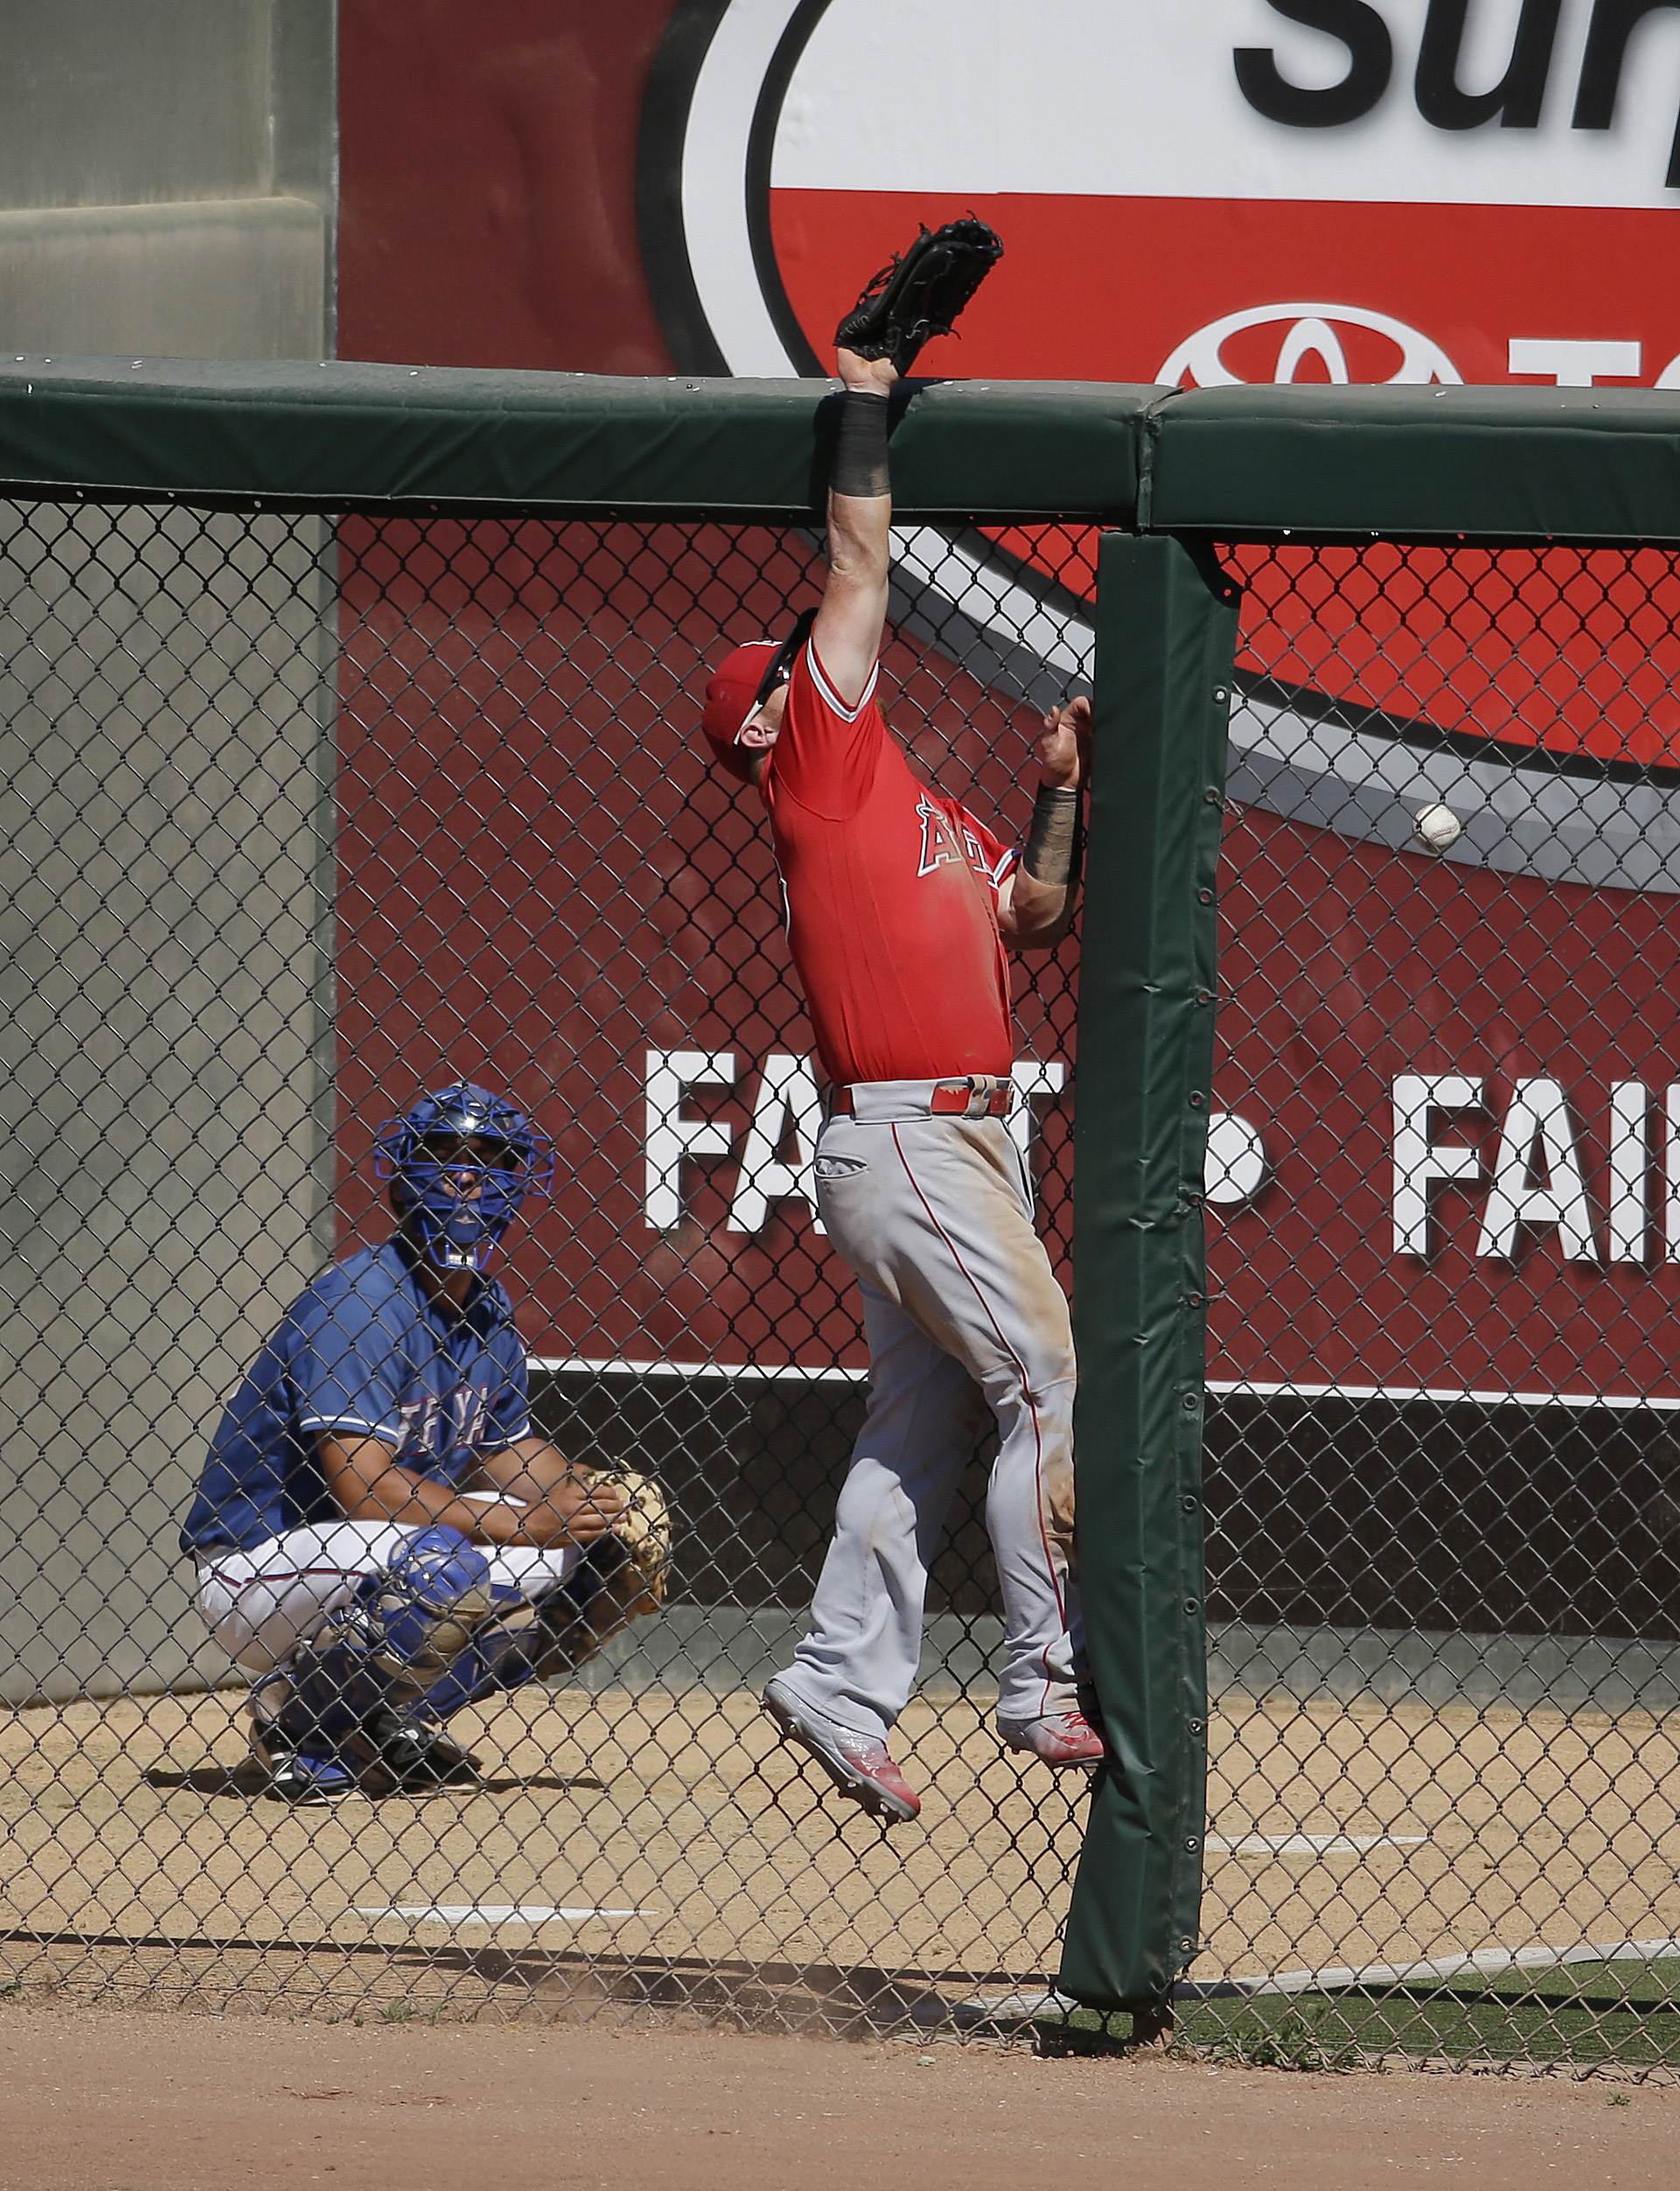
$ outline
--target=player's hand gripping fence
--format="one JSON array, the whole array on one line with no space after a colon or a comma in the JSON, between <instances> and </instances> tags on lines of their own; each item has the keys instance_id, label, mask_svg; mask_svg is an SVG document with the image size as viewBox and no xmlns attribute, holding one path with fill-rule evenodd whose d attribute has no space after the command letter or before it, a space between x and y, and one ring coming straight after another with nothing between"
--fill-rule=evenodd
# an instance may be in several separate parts
<instances>
[{"instance_id":1,"label":"player's hand gripping fence","mask_svg":"<svg viewBox=\"0 0 1680 2191\"><path fill-rule=\"evenodd\" d=\"M819 1556L860 1396L855 1296L812 1225L810 1039L788 977L763 830L704 771L686 736L702 663L813 597L809 464L813 392L611 387L566 457L546 382L498 390L503 439L482 462L481 395L449 375L308 369L320 388L266 442L275 388L83 380L74 462L0 374L5 836L10 869L5 1439L6 1972L27 1985L345 2011L695 2005L719 2013L959 2027L1020 2020L1059 1973L1084 1801L1047 1769L1006 1757L985 1721L995 1627L978 1504L981 1455L937 1569L923 1690L899 1745L925 1799L921 1824L888 1838L844 1809L757 1713ZM904 508L887 660L890 716L942 785L1017 834L1031 806L1019 782L1040 708L1091 667L1094 534L1144 525L1213 597L1218 570L1243 587L1230 714L1229 792L1153 818L1193 848L1223 829L1221 1008L1213 1080L1155 1121L1188 1254L1206 1215L1209 1280L1184 1276L1139 1400L1186 1424L1148 1546L1193 1550L1196 1364L1175 1354L1207 1297L1208 1578L1154 1610L1161 1733L1211 1761L1206 1841L1141 1825L1168 1893L1206 1888L1189 1976L1238 1992L1177 2003L1190 2041L1320 2060L1355 2046L1466 2056L1676 2060L1676 579L1667 415L1548 407L1500 477L1441 449L1474 407L1453 391L1394 423L1332 390L1310 430L1347 434L1316 475L1265 394L1000 394L956 495L937 492L937 434L967 434L961 389L918 396L894 441ZM514 1692L453 1729L485 1761L482 1783L292 1811L256 1797L237 1692L174 1553L181 1509L220 1404L287 1302L334 1252L383 1230L368 1155L378 1123L447 1071L504 1085L559 1145L558 1190L502 1265L534 1364L538 1413L575 1458L645 1470L673 1499L677 1559L669 1603L574 1678ZM1016 1130L1027 1137L1051 1247L1070 1274L1071 954L1021 967ZM1100 1075L1081 1092L1083 1134L1149 1092ZM1184 1655L1206 1596L1209 1711L1194 1709ZM392 405L402 463L382 475L360 408ZM1413 838L1421 807L1445 806L1463 825L1444 855ZM650 403L687 453L649 485ZM1166 1903L1135 1913L1174 1957ZM1147 673L1147 588L1126 597Z\"/></svg>"}]
</instances>

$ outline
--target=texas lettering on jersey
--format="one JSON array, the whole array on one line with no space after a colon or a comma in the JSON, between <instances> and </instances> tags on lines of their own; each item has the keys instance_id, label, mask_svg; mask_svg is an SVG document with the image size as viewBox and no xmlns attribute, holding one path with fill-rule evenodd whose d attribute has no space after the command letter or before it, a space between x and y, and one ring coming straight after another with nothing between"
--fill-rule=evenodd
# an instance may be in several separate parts
<instances>
[{"instance_id":1,"label":"texas lettering on jersey","mask_svg":"<svg viewBox=\"0 0 1680 2191\"><path fill-rule=\"evenodd\" d=\"M400 1404L398 1411L401 1427L394 1456L400 1462L413 1457L439 1459L451 1452L476 1452L488 1421L491 1396L488 1389L463 1384L445 1399L432 1393ZM438 1434L447 1417L448 1436L440 1441Z\"/></svg>"}]
</instances>

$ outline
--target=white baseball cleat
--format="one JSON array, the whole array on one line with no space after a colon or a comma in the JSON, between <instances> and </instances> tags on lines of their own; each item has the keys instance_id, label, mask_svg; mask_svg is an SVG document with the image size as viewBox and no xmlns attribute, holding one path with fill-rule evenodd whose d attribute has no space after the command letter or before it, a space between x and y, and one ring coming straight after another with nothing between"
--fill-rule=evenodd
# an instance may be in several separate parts
<instances>
[{"instance_id":1,"label":"white baseball cleat","mask_svg":"<svg viewBox=\"0 0 1680 2191\"><path fill-rule=\"evenodd\" d=\"M1081 1712L1074 1712L1023 1721L999 1719L997 1727L1007 1748L1014 1752L1031 1755L1053 1766L1093 1768L1101 1762L1106 1752L1102 1736Z\"/></svg>"},{"instance_id":2,"label":"white baseball cleat","mask_svg":"<svg viewBox=\"0 0 1680 2191\"><path fill-rule=\"evenodd\" d=\"M809 1711L774 1678L763 1692L763 1706L788 1737L804 1746L825 1769L842 1793L858 1802L870 1815L889 1822L908 1822L920 1814L919 1800L880 1741L847 1731Z\"/></svg>"}]
</instances>

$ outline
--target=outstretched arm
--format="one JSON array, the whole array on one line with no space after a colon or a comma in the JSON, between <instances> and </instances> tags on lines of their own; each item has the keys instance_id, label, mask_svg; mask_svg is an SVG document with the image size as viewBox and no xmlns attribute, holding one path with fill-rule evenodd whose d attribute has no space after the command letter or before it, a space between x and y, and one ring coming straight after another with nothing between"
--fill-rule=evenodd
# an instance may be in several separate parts
<instances>
[{"instance_id":1,"label":"outstretched arm","mask_svg":"<svg viewBox=\"0 0 1680 2191\"><path fill-rule=\"evenodd\" d=\"M861 699L880 651L888 606L891 508L886 436L888 396L899 374L889 359L867 360L843 348L838 352L839 373L847 388L827 506L829 573L812 634L816 653L834 689L849 708Z\"/></svg>"},{"instance_id":2,"label":"outstretched arm","mask_svg":"<svg viewBox=\"0 0 1680 2191\"><path fill-rule=\"evenodd\" d=\"M1044 717L1044 730L1036 745L1042 778L1022 861L1007 878L999 897L1000 930L1006 941L1019 948L1048 948L1060 940L1070 930L1077 901L1082 848L1084 794L1089 774L1091 701L1083 695Z\"/></svg>"}]
</instances>

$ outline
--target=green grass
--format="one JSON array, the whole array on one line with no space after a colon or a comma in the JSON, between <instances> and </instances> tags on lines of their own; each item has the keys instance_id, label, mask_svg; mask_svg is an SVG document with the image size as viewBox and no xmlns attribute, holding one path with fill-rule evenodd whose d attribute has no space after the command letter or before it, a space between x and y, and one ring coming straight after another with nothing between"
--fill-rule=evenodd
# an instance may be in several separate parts
<instances>
[{"instance_id":1,"label":"green grass","mask_svg":"<svg viewBox=\"0 0 1680 2191\"><path fill-rule=\"evenodd\" d=\"M1398 2054L1492 2062L1527 2061L1585 2067L1680 2065L1680 1959L1650 1963L1598 1961L1444 1980L1298 1994L1181 2003L1177 2016L1176 2042L1212 2060L1316 2070L1345 2069L1379 2055ZM1080 2011L1069 2020L1065 2036L1075 2047L1128 2037L1129 2018Z\"/></svg>"}]
</instances>

